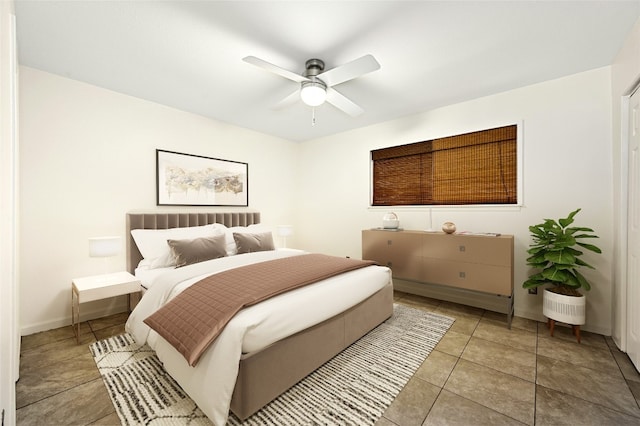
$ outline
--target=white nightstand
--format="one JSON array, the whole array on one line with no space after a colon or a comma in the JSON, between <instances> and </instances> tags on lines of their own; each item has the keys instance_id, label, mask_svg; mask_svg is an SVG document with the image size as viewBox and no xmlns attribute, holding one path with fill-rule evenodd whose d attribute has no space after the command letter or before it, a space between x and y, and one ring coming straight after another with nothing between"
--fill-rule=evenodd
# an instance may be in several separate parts
<instances>
[{"instance_id":1,"label":"white nightstand","mask_svg":"<svg viewBox=\"0 0 640 426\"><path fill-rule=\"evenodd\" d=\"M72 279L72 327L78 343L79 343L80 327L80 304L86 302L133 293L140 292L141 288L140 281L136 279L133 275L127 272L118 272L114 273Z\"/></svg>"}]
</instances>

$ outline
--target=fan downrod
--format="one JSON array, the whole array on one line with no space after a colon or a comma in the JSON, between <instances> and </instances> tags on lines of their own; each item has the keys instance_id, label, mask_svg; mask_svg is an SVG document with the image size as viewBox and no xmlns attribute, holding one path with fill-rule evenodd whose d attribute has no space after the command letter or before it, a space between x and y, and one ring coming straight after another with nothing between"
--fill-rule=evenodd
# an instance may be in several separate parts
<instances>
[{"instance_id":1,"label":"fan downrod","mask_svg":"<svg viewBox=\"0 0 640 426\"><path fill-rule=\"evenodd\" d=\"M319 59L310 59L306 61L305 66L306 69L304 75L306 77L314 77L321 73L324 69L325 65L323 61Z\"/></svg>"}]
</instances>

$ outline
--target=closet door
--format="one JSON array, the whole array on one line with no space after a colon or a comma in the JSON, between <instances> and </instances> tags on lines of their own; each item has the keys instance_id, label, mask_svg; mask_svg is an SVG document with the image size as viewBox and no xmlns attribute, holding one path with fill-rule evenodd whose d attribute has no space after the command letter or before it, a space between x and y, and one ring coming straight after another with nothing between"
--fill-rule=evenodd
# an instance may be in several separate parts
<instances>
[{"instance_id":1,"label":"closet door","mask_svg":"<svg viewBox=\"0 0 640 426\"><path fill-rule=\"evenodd\" d=\"M640 370L640 309L637 309L640 305L640 127L640 90L636 90L629 100L629 147L628 218L627 301L626 311L627 315L627 354L638 370Z\"/></svg>"}]
</instances>

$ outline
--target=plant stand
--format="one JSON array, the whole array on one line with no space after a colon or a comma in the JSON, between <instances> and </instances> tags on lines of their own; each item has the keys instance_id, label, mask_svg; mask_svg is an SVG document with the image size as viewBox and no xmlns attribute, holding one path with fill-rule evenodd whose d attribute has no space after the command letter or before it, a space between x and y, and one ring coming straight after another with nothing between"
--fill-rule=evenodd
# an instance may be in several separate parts
<instances>
[{"instance_id":1,"label":"plant stand","mask_svg":"<svg viewBox=\"0 0 640 426\"><path fill-rule=\"evenodd\" d=\"M550 335L553 336L556 321L568 324L572 327L573 333L576 337L579 344L581 342L580 333L580 325L585 324L586 298L582 295L578 297L574 296L567 296L553 292L545 288L543 295L543 315L548 318L547 324L550 331Z\"/></svg>"},{"instance_id":2,"label":"plant stand","mask_svg":"<svg viewBox=\"0 0 640 426\"><path fill-rule=\"evenodd\" d=\"M573 333L576 337L578 343L581 343L580 330L580 325L573 325L569 324L572 328ZM553 336L556 320L549 318L548 317L547 325L550 331L550 336L553 337Z\"/></svg>"}]
</instances>

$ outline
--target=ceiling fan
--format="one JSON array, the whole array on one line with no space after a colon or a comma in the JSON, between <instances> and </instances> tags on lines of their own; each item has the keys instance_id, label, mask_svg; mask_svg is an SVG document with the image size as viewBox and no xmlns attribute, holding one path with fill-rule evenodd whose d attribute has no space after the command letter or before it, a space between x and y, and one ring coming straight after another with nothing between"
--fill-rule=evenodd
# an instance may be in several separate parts
<instances>
[{"instance_id":1,"label":"ceiling fan","mask_svg":"<svg viewBox=\"0 0 640 426\"><path fill-rule=\"evenodd\" d=\"M274 108L279 109L292 104L300 98L305 104L314 107L320 105L326 101L351 116L359 116L364 110L332 87L379 69L380 65L372 55L365 55L346 64L324 71L325 63L319 59L308 59L305 64L305 71L301 74L289 71L253 56L243 57L244 61L301 84L299 88L276 104Z\"/></svg>"}]
</instances>

